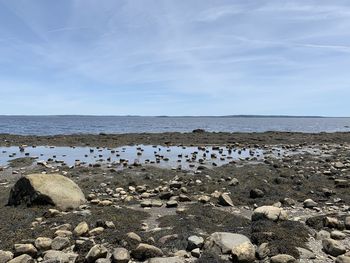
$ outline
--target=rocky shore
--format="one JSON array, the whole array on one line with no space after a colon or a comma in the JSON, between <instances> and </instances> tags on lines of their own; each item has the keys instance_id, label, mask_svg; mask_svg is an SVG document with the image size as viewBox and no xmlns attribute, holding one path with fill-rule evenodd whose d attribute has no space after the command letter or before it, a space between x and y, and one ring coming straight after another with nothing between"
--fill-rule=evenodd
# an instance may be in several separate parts
<instances>
[{"instance_id":1,"label":"rocky shore","mask_svg":"<svg viewBox=\"0 0 350 263\"><path fill-rule=\"evenodd\" d=\"M37 160L29 157L14 160L0 168L0 263L53 262L97 262L101 263L146 262L154 263L201 262L330 262L345 263L350 262L350 133L329 133L313 134L272 132L259 134L208 133L201 131L190 133L99 135L78 135L43 137L31 136L0 135L0 146L16 146L24 148L33 145L116 147L130 144L159 145L193 145L199 147L214 145L219 149L225 147L238 149L254 147L272 153L275 148L286 150L291 154L266 154L259 160L248 158L211 168L199 166L194 169L165 169L153 165L129 164L119 170L112 164L93 166L78 162L71 166L50 160ZM313 152L302 150L312 148Z\"/></svg>"}]
</instances>

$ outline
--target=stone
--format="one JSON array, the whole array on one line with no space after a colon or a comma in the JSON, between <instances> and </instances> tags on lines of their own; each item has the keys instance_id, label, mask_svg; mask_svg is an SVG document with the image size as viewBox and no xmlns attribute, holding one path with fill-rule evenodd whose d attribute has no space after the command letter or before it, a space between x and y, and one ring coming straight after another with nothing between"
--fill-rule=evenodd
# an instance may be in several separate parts
<instances>
[{"instance_id":1,"label":"stone","mask_svg":"<svg viewBox=\"0 0 350 263\"><path fill-rule=\"evenodd\" d=\"M324 239L322 242L323 250L328 254L332 256L336 257L345 253L346 251L345 247L337 241L332 239Z\"/></svg>"},{"instance_id":2,"label":"stone","mask_svg":"<svg viewBox=\"0 0 350 263\"><path fill-rule=\"evenodd\" d=\"M338 219L337 218L329 217L325 217L323 221L325 227L334 228L338 228L340 225L340 223Z\"/></svg>"},{"instance_id":3,"label":"stone","mask_svg":"<svg viewBox=\"0 0 350 263\"><path fill-rule=\"evenodd\" d=\"M190 251L197 248L201 249L202 248L204 244L204 240L203 238L198 236L193 235L189 237L188 236L187 242L188 240L187 249Z\"/></svg>"},{"instance_id":4,"label":"stone","mask_svg":"<svg viewBox=\"0 0 350 263\"><path fill-rule=\"evenodd\" d=\"M51 248L54 250L61 250L69 246L70 245L70 241L69 238L65 237L55 237L52 241Z\"/></svg>"},{"instance_id":5,"label":"stone","mask_svg":"<svg viewBox=\"0 0 350 263\"><path fill-rule=\"evenodd\" d=\"M350 230L350 216L347 216L345 219L345 225L346 229Z\"/></svg>"},{"instance_id":6,"label":"stone","mask_svg":"<svg viewBox=\"0 0 350 263\"><path fill-rule=\"evenodd\" d=\"M257 188L253 189L250 191L250 198L257 199L255 198L260 198L264 197L264 192L261 190Z\"/></svg>"},{"instance_id":7,"label":"stone","mask_svg":"<svg viewBox=\"0 0 350 263\"><path fill-rule=\"evenodd\" d=\"M178 206L178 202L174 200L171 200L166 202L166 207L169 208L173 208Z\"/></svg>"},{"instance_id":8,"label":"stone","mask_svg":"<svg viewBox=\"0 0 350 263\"><path fill-rule=\"evenodd\" d=\"M63 210L74 209L85 203L86 200L82 191L77 184L68 178L59 174L30 174L19 179L11 190L8 202L8 205L12 205L16 206L21 204L30 205L40 204L41 205L53 205Z\"/></svg>"},{"instance_id":9,"label":"stone","mask_svg":"<svg viewBox=\"0 0 350 263\"><path fill-rule=\"evenodd\" d=\"M335 261L335 263L350 263L350 257L346 256L338 256Z\"/></svg>"},{"instance_id":10,"label":"stone","mask_svg":"<svg viewBox=\"0 0 350 263\"><path fill-rule=\"evenodd\" d=\"M97 244L99 245L94 245L89 251L85 258L88 263L91 263L96 261L97 259L102 258L106 258L107 254L108 254L108 250L102 245Z\"/></svg>"},{"instance_id":11,"label":"stone","mask_svg":"<svg viewBox=\"0 0 350 263\"><path fill-rule=\"evenodd\" d=\"M163 256L163 254L162 250L152 245L147 244L143 243L140 243L133 251L132 249L132 253L131 253L134 258L140 260L144 260L155 257L159 257Z\"/></svg>"},{"instance_id":12,"label":"stone","mask_svg":"<svg viewBox=\"0 0 350 263\"><path fill-rule=\"evenodd\" d=\"M115 263L128 263L130 259L130 254L128 250L124 248L119 247L114 249L112 255L112 261Z\"/></svg>"},{"instance_id":13,"label":"stone","mask_svg":"<svg viewBox=\"0 0 350 263\"><path fill-rule=\"evenodd\" d=\"M82 236L87 234L89 231L89 227L87 223L88 222L82 221L84 222L81 222L77 225L73 231L74 235L78 236Z\"/></svg>"},{"instance_id":14,"label":"stone","mask_svg":"<svg viewBox=\"0 0 350 263\"><path fill-rule=\"evenodd\" d=\"M324 230L320 230L316 235L316 239L319 240L324 240L322 239L330 238L330 233L328 231Z\"/></svg>"},{"instance_id":15,"label":"stone","mask_svg":"<svg viewBox=\"0 0 350 263\"><path fill-rule=\"evenodd\" d=\"M14 256L12 252L8 251L6 251L0 250L0 263L5 263L11 260L11 258L12 260Z\"/></svg>"},{"instance_id":16,"label":"stone","mask_svg":"<svg viewBox=\"0 0 350 263\"><path fill-rule=\"evenodd\" d=\"M130 232L126 234L127 239L128 239L132 241L140 243L142 240L140 236L133 232Z\"/></svg>"},{"instance_id":17,"label":"stone","mask_svg":"<svg viewBox=\"0 0 350 263\"><path fill-rule=\"evenodd\" d=\"M111 263L111 259L109 258L100 258L96 260L95 263Z\"/></svg>"},{"instance_id":18,"label":"stone","mask_svg":"<svg viewBox=\"0 0 350 263\"><path fill-rule=\"evenodd\" d=\"M306 199L303 203L304 208L313 208L317 206L318 204L314 201L311 199Z\"/></svg>"},{"instance_id":19,"label":"stone","mask_svg":"<svg viewBox=\"0 0 350 263\"><path fill-rule=\"evenodd\" d=\"M288 216L286 212L281 208L273 206L263 206L256 208L253 212L252 217L252 221L257 221L261 219L266 219L274 221L287 220Z\"/></svg>"},{"instance_id":20,"label":"stone","mask_svg":"<svg viewBox=\"0 0 350 263\"><path fill-rule=\"evenodd\" d=\"M35 241L35 246L38 250L43 251L45 251L51 249L52 240L51 238L43 237L38 237Z\"/></svg>"},{"instance_id":21,"label":"stone","mask_svg":"<svg viewBox=\"0 0 350 263\"><path fill-rule=\"evenodd\" d=\"M228 184L230 186L237 186L239 183L238 179L236 178L232 178Z\"/></svg>"},{"instance_id":22,"label":"stone","mask_svg":"<svg viewBox=\"0 0 350 263\"><path fill-rule=\"evenodd\" d=\"M198 202L206 204L205 203L211 202L210 201L211 197L206 195L203 195L198 197Z\"/></svg>"},{"instance_id":23,"label":"stone","mask_svg":"<svg viewBox=\"0 0 350 263\"><path fill-rule=\"evenodd\" d=\"M332 239L338 240L342 240L346 238L346 234L340 231L336 230L332 231L330 235Z\"/></svg>"},{"instance_id":24,"label":"stone","mask_svg":"<svg viewBox=\"0 0 350 263\"><path fill-rule=\"evenodd\" d=\"M38 252L36 248L35 248L33 244L15 244L14 247L14 255L17 256L24 254L30 255L31 256L35 258Z\"/></svg>"},{"instance_id":25,"label":"stone","mask_svg":"<svg viewBox=\"0 0 350 263\"><path fill-rule=\"evenodd\" d=\"M99 235L103 233L104 229L103 227L97 227L89 231L89 235L91 236L95 236Z\"/></svg>"},{"instance_id":26,"label":"stone","mask_svg":"<svg viewBox=\"0 0 350 263\"><path fill-rule=\"evenodd\" d=\"M12 259L13 260L11 260L6 263L34 263L34 259L30 256L26 254L22 254L24 255L21 255Z\"/></svg>"},{"instance_id":27,"label":"stone","mask_svg":"<svg viewBox=\"0 0 350 263\"><path fill-rule=\"evenodd\" d=\"M54 232L55 236L66 237L72 237L73 235L73 233L71 231L67 230L58 230Z\"/></svg>"},{"instance_id":28,"label":"stone","mask_svg":"<svg viewBox=\"0 0 350 263\"><path fill-rule=\"evenodd\" d=\"M249 238L243 235L239 234L232 233L226 232L215 232L209 236L205 242L203 250L213 250L219 253L226 254L232 253L231 252L233 247L241 244L245 242L250 242Z\"/></svg>"},{"instance_id":29,"label":"stone","mask_svg":"<svg viewBox=\"0 0 350 263\"><path fill-rule=\"evenodd\" d=\"M49 250L45 252L44 257L44 261L62 263L69 263L69 256L65 253L61 251L53 250Z\"/></svg>"},{"instance_id":30,"label":"stone","mask_svg":"<svg viewBox=\"0 0 350 263\"><path fill-rule=\"evenodd\" d=\"M192 256L198 258L200 257L201 253L199 248L196 248L192 250L191 253Z\"/></svg>"},{"instance_id":31,"label":"stone","mask_svg":"<svg viewBox=\"0 0 350 263\"><path fill-rule=\"evenodd\" d=\"M238 262L247 263L254 262L255 258L255 248L253 244L250 241L248 242L248 241L235 246L233 246L232 251L232 261L234 262Z\"/></svg>"},{"instance_id":32,"label":"stone","mask_svg":"<svg viewBox=\"0 0 350 263\"><path fill-rule=\"evenodd\" d=\"M257 254L258 258L262 260L268 257L268 256L270 252L269 246L268 243L262 243L258 248L256 252L257 252Z\"/></svg>"},{"instance_id":33,"label":"stone","mask_svg":"<svg viewBox=\"0 0 350 263\"><path fill-rule=\"evenodd\" d=\"M295 258L293 256L285 254L279 254L277 255L276 255L272 257L271 256L270 262L273 263L292 263L297 262Z\"/></svg>"},{"instance_id":34,"label":"stone","mask_svg":"<svg viewBox=\"0 0 350 263\"><path fill-rule=\"evenodd\" d=\"M147 259L147 263L183 263L187 262L182 258L178 257L174 256L176 257L155 257L148 260Z\"/></svg>"},{"instance_id":35,"label":"stone","mask_svg":"<svg viewBox=\"0 0 350 263\"><path fill-rule=\"evenodd\" d=\"M224 193L220 195L218 201L219 204L223 206L234 206L234 205L229 195L225 193Z\"/></svg>"},{"instance_id":36,"label":"stone","mask_svg":"<svg viewBox=\"0 0 350 263\"><path fill-rule=\"evenodd\" d=\"M299 251L300 259L305 260L315 259L316 257L315 253L314 253L311 251L307 249L299 247L297 247L298 253Z\"/></svg>"},{"instance_id":37,"label":"stone","mask_svg":"<svg viewBox=\"0 0 350 263\"><path fill-rule=\"evenodd\" d=\"M345 166L342 162L337 161L339 162L335 162L334 165L334 167L338 169L342 169L346 167Z\"/></svg>"}]
</instances>

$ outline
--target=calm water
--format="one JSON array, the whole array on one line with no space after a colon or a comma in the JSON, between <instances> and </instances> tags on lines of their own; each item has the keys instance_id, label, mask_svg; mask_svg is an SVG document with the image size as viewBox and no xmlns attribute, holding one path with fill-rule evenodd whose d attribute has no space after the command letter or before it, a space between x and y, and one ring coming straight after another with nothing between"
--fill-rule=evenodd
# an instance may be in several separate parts
<instances>
[{"instance_id":1,"label":"calm water","mask_svg":"<svg viewBox=\"0 0 350 263\"><path fill-rule=\"evenodd\" d=\"M145 132L149 133L166 132L190 132L195 129L200 128L207 131L226 132L253 132L276 131L315 132L323 132L350 131L350 118L271 118L267 117L263 118L241 117L140 117L98 116L0 116L0 133L5 133L27 135L42 135L71 134L84 133L97 134L101 132L108 133L138 133Z\"/></svg>"}]
</instances>

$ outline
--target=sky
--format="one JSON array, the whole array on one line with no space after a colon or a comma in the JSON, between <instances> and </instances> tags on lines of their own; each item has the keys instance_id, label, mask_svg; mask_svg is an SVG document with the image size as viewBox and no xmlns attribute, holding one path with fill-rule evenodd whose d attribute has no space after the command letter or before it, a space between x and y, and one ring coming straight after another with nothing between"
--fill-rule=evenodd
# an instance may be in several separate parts
<instances>
[{"instance_id":1,"label":"sky","mask_svg":"<svg viewBox=\"0 0 350 263\"><path fill-rule=\"evenodd\" d=\"M238 114L350 116L350 0L148 0L0 0L0 115L40 115L75 114L98 115L231 115Z\"/></svg>"}]
</instances>

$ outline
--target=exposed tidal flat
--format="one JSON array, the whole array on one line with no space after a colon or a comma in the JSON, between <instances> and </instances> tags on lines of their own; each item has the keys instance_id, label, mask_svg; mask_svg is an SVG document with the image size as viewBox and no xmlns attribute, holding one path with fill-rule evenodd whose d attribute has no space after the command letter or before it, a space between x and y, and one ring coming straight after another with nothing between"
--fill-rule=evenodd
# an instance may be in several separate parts
<instances>
[{"instance_id":1,"label":"exposed tidal flat","mask_svg":"<svg viewBox=\"0 0 350 263\"><path fill-rule=\"evenodd\" d=\"M199 130L194 132L70 135L41 136L1 134L0 140L0 262L239 262L349 262L350 252L350 133L290 133L284 132L242 133L206 132Z\"/></svg>"}]
</instances>

